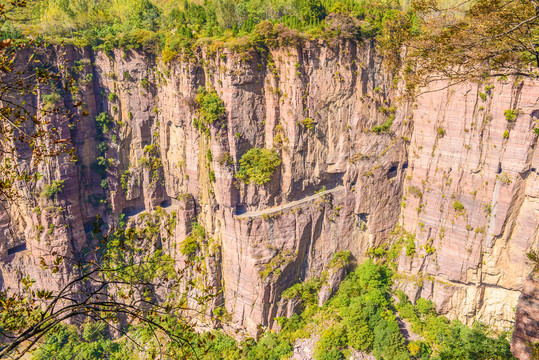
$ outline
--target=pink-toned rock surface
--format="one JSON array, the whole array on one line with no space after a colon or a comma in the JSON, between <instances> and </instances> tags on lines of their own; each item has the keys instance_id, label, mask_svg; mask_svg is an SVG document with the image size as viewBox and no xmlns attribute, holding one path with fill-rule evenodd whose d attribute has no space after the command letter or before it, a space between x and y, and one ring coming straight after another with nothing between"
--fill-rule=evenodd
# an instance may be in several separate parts
<instances>
[{"instance_id":1,"label":"pink-toned rock surface","mask_svg":"<svg viewBox=\"0 0 539 360\"><path fill-rule=\"evenodd\" d=\"M539 84L530 82L496 82L484 101L479 96L485 85L460 85L418 96L415 103L399 102L391 77L385 73L371 43L344 42L329 46L311 42L302 47L271 50L272 64L257 52L238 54L225 49L197 54L199 58L180 59L166 66L141 53L116 51L110 56L89 50L65 49L69 64L77 70L78 94L63 94L65 107L70 108L73 99L82 98L89 116L76 116L76 125L71 127L60 118L55 125L73 138L79 161L60 158L39 166L44 176L36 188L25 193L25 200L0 213L0 243L2 286L16 288L21 277L29 274L40 286L56 287L71 276L69 267L53 275L39 268L39 256L77 254L87 241L86 236L98 214L111 224L123 211L135 223L138 215L161 205L178 219L173 236L162 241L168 251L180 260L176 246L190 233L192 222L201 223L213 245L207 259L208 282L223 289L220 302L231 316L230 329L254 335L260 326L274 327L273 318L291 313L296 305L281 302L281 292L298 281L322 274L336 252L349 250L355 263L365 258L365 250L397 240L390 234L397 224L415 236L416 254L399 258L399 269L404 275L399 285L413 298L421 296L435 300L441 312L468 322L478 319L505 328L511 326L524 277L530 272L524 253L537 245L539 195L537 135L532 132L539 115ZM253 146L275 149L282 160L271 181L263 186L242 184L234 178L241 156ZM197 114L195 97L200 87L214 88L226 106L226 117L209 127L210 137L192 125ZM111 114L115 124L109 132L100 136L94 118L103 111ZM44 185L64 179L64 190L49 200L38 196ZM396 114L390 132L375 133L371 130ZM519 109L516 121L508 122L503 113L508 109ZM51 48L50 62L58 61L60 55ZM333 190L318 197L310 197L323 188ZM337 284L327 284L328 294ZM102 141L107 150L97 150ZM97 165L106 162L105 171Z\"/></svg>"},{"instance_id":2,"label":"pink-toned rock surface","mask_svg":"<svg viewBox=\"0 0 539 360\"><path fill-rule=\"evenodd\" d=\"M523 280L529 271L525 253L537 244L539 221L539 178L537 170L537 136L533 131L539 116L539 83L512 79L505 81L493 81L491 93L485 90L486 85L457 85L446 90L426 93L418 97L416 109L412 112L413 130L409 152L409 166L404 186L403 207L400 220L404 228L414 234L417 251L413 258L401 257L399 269L410 276L410 280L423 285L408 287L410 295L420 296L434 300L440 311L468 323L477 319L504 329L510 329ZM518 114L515 121L509 121L504 114L508 109L517 109ZM442 88L448 84L440 83L433 86ZM486 99L482 100L480 92L486 93Z\"/></svg>"},{"instance_id":3,"label":"pink-toned rock surface","mask_svg":"<svg viewBox=\"0 0 539 360\"><path fill-rule=\"evenodd\" d=\"M537 355L539 340L539 283L537 274L532 273L525 281L523 285L516 312L515 323L511 345L511 350L514 356L522 360L527 360L534 359L534 354L533 347L535 347L535 355Z\"/></svg>"}]
</instances>

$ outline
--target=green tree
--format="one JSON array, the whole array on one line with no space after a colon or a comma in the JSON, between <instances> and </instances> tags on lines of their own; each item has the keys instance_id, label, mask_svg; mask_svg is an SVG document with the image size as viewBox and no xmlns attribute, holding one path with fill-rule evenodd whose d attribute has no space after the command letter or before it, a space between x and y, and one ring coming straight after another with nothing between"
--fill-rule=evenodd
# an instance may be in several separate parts
<instances>
[{"instance_id":1,"label":"green tree","mask_svg":"<svg viewBox=\"0 0 539 360\"><path fill-rule=\"evenodd\" d=\"M132 2L132 9L131 15L129 21L134 28L137 28L149 30L156 30L158 25L161 14L160 9L149 0L137 0Z\"/></svg>"},{"instance_id":2,"label":"green tree","mask_svg":"<svg viewBox=\"0 0 539 360\"><path fill-rule=\"evenodd\" d=\"M53 358L57 360L71 360L73 359L84 360L107 359L116 360L122 359L117 356L120 351L121 343L113 341L103 325L103 323L85 323L80 333L75 326L60 324L54 328L44 337L44 341L37 350L32 353L32 360L43 360Z\"/></svg>"},{"instance_id":3,"label":"green tree","mask_svg":"<svg viewBox=\"0 0 539 360\"><path fill-rule=\"evenodd\" d=\"M236 21L236 8L235 1L231 0L216 0L216 14L217 20L220 26L224 28L230 28L237 24Z\"/></svg>"},{"instance_id":4,"label":"green tree","mask_svg":"<svg viewBox=\"0 0 539 360\"><path fill-rule=\"evenodd\" d=\"M301 7L301 19L306 23L310 24L317 23L325 18L326 14L326 10L321 1L319 0L304 0Z\"/></svg>"},{"instance_id":5,"label":"green tree","mask_svg":"<svg viewBox=\"0 0 539 360\"><path fill-rule=\"evenodd\" d=\"M198 114L204 119L205 123L210 124L215 122L223 117L226 111L225 107L223 102L217 93L214 89L208 90L204 88L199 88L196 98L196 102L198 103L199 107Z\"/></svg>"},{"instance_id":6,"label":"green tree","mask_svg":"<svg viewBox=\"0 0 539 360\"><path fill-rule=\"evenodd\" d=\"M247 183L253 182L258 185L262 185L268 183L271 179L277 167L281 164L281 160L276 152L265 148L252 148L242 156L240 160L240 168L235 177Z\"/></svg>"},{"instance_id":7,"label":"green tree","mask_svg":"<svg viewBox=\"0 0 539 360\"><path fill-rule=\"evenodd\" d=\"M342 326L335 326L323 331L320 339L315 349L314 356L314 360L335 360L344 358L342 351L346 346L348 341L346 335L346 329Z\"/></svg>"},{"instance_id":8,"label":"green tree","mask_svg":"<svg viewBox=\"0 0 539 360\"><path fill-rule=\"evenodd\" d=\"M97 127L102 134L106 134L110 131L114 121L111 115L107 112L101 112L96 118Z\"/></svg>"},{"instance_id":9,"label":"green tree","mask_svg":"<svg viewBox=\"0 0 539 360\"><path fill-rule=\"evenodd\" d=\"M401 334L397 323L395 320L390 320L380 319L374 329L374 333L373 354L377 357L383 358L384 360L403 359L409 359L409 355L407 353L404 339Z\"/></svg>"},{"instance_id":10,"label":"green tree","mask_svg":"<svg viewBox=\"0 0 539 360\"><path fill-rule=\"evenodd\" d=\"M374 341L374 335L367 323L364 321L357 324L351 325L348 329L348 341L349 345L358 350L363 351L367 351L372 348Z\"/></svg>"},{"instance_id":11,"label":"green tree","mask_svg":"<svg viewBox=\"0 0 539 360\"><path fill-rule=\"evenodd\" d=\"M52 180L54 181L50 184L45 185L42 192L41 192L40 196L46 198L50 198L57 194L61 193L62 190L64 185L64 180Z\"/></svg>"},{"instance_id":12,"label":"green tree","mask_svg":"<svg viewBox=\"0 0 539 360\"><path fill-rule=\"evenodd\" d=\"M539 75L539 3L535 0L480 0L458 4L453 3L447 8L442 7L440 2L432 0L416 0L412 5L413 16L409 20L401 33L400 39L395 45L405 44L407 49L404 59L404 76L410 89L414 89L439 79L448 79L456 82L465 80L482 81L490 77L503 77L513 75L520 75L537 79ZM405 53L394 50L388 51L396 56Z\"/></svg>"}]
</instances>

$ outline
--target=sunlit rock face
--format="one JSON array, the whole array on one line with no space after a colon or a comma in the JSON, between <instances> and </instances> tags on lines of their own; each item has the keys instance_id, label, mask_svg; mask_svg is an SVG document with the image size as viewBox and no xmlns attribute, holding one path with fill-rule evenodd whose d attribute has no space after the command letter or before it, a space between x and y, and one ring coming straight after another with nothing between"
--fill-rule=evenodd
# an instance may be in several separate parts
<instances>
[{"instance_id":1,"label":"sunlit rock face","mask_svg":"<svg viewBox=\"0 0 539 360\"><path fill-rule=\"evenodd\" d=\"M51 251L65 256L80 253L98 214L110 225L124 212L133 224L141 214L160 207L177 217L172 237L162 230L162 245L183 264L178 246L191 230L193 221L203 225L212 244L205 258L208 282L223 290L215 306L222 304L231 317L229 328L253 335L262 327L275 327L273 318L291 314L298 305L281 298L282 291L298 281L324 275L324 300L333 291L346 273L330 268L335 252L350 251L353 264L364 260L367 249L398 242L407 232L415 244L414 250L403 245L396 266L401 274L397 285L414 298L421 296L435 301L440 312L471 324L476 319L503 328L511 327L522 285L531 268L525 261L525 252L537 246L539 214L539 195L537 135L532 131L539 115L539 84L515 79L483 85L434 83L413 101L401 100L398 84L385 72L373 44L344 42L333 44L309 43L299 48L280 48L263 55L255 52L235 53L229 50L201 51L196 58L180 58L166 65L143 53L116 51L110 55L85 49L53 48L45 55L52 64L65 57L69 67L75 68L78 89L73 94L62 92L63 100L58 106L74 110L73 119L51 118L51 124L73 139L79 159L75 162L66 156L38 165L43 176L35 189L24 189L24 199L0 213L0 247L2 288L17 288L22 277L28 275L45 287L58 288L73 275L66 264L53 274L39 268L40 257L51 260ZM275 149L283 161L266 185L244 184L235 178L241 156L252 147ZM226 114L204 131L194 126L198 120L196 95L200 88L214 89L225 104ZM65 180L62 192L49 199L38 196L42 188L54 180ZM95 118L106 111L114 120L107 134L100 130ZM503 113L510 109L517 110L515 120L509 121ZM40 95L29 100L43 107ZM101 157L106 163L105 171L97 165ZM72 107L80 99L84 107Z\"/></svg>"},{"instance_id":2,"label":"sunlit rock face","mask_svg":"<svg viewBox=\"0 0 539 360\"><path fill-rule=\"evenodd\" d=\"M537 352L537 344L539 341L539 283L537 273L533 273L525 281L523 285L516 312L515 323L511 345L511 351L516 358L526 360L533 359ZM533 347L535 344L535 355Z\"/></svg>"},{"instance_id":3,"label":"sunlit rock face","mask_svg":"<svg viewBox=\"0 0 539 360\"><path fill-rule=\"evenodd\" d=\"M401 257L398 269L410 275L410 282L406 287L411 294L433 299L441 311L469 323L475 319L507 329L511 326L523 281L531 270L524 253L537 246L539 219L539 190L537 136L532 130L537 125L539 89L536 83L513 79L502 82L493 80L492 84L473 84L457 85L442 91L427 91L447 87L447 83L437 83L418 97L413 114L413 130L409 151L409 165L403 191L404 205L400 220L406 230L415 234L416 257ZM514 120L508 120L506 110L514 109L518 114Z\"/></svg>"}]
</instances>

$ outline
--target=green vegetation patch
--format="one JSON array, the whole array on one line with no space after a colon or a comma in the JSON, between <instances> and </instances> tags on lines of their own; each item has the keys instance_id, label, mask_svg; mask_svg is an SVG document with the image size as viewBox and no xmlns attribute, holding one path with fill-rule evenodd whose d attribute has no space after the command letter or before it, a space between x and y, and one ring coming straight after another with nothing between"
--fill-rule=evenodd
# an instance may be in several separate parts
<instances>
[{"instance_id":1,"label":"green vegetation patch","mask_svg":"<svg viewBox=\"0 0 539 360\"><path fill-rule=\"evenodd\" d=\"M200 244L204 241L206 235L205 230L203 226L196 222L192 224L192 230L189 236L186 237L180 244L179 251L184 255L189 256L193 256L198 249Z\"/></svg>"},{"instance_id":2,"label":"green vegetation patch","mask_svg":"<svg viewBox=\"0 0 539 360\"><path fill-rule=\"evenodd\" d=\"M423 195L421 190L416 186L410 185L408 188L409 193L417 198L422 198Z\"/></svg>"},{"instance_id":3,"label":"green vegetation patch","mask_svg":"<svg viewBox=\"0 0 539 360\"><path fill-rule=\"evenodd\" d=\"M453 207L455 211L459 212L463 212L465 209L464 205L459 201L455 201L453 204Z\"/></svg>"},{"instance_id":4,"label":"green vegetation patch","mask_svg":"<svg viewBox=\"0 0 539 360\"><path fill-rule=\"evenodd\" d=\"M214 89L207 90L204 88L200 88L197 94L195 99L199 107L198 114L203 119L206 124L211 124L217 121L223 117L226 112L224 104L222 100Z\"/></svg>"},{"instance_id":5,"label":"green vegetation patch","mask_svg":"<svg viewBox=\"0 0 539 360\"><path fill-rule=\"evenodd\" d=\"M120 184L123 191L124 189L124 191L127 196L128 190L129 179L130 173L129 168L122 173L120 180Z\"/></svg>"},{"instance_id":6,"label":"green vegetation patch","mask_svg":"<svg viewBox=\"0 0 539 360\"><path fill-rule=\"evenodd\" d=\"M285 250L278 254L270 260L270 262L265 265L263 269L259 271L260 278L265 279L269 276L274 276L272 275L279 276L283 268L294 260L294 253L289 250Z\"/></svg>"},{"instance_id":7,"label":"green vegetation patch","mask_svg":"<svg viewBox=\"0 0 539 360\"><path fill-rule=\"evenodd\" d=\"M115 341L110 337L103 324L87 323L83 325L81 333L76 326L70 325L56 325L54 329L46 336L43 343L32 355L31 360L38 360L53 359L60 360L70 360L74 359L85 360L103 359L120 360L123 352L121 348L121 343Z\"/></svg>"},{"instance_id":8,"label":"green vegetation patch","mask_svg":"<svg viewBox=\"0 0 539 360\"><path fill-rule=\"evenodd\" d=\"M107 112L102 112L96 117L96 121L98 129L102 134L106 134L111 130L114 123L114 120L111 115Z\"/></svg>"},{"instance_id":9,"label":"green vegetation patch","mask_svg":"<svg viewBox=\"0 0 539 360\"><path fill-rule=\"evenodd\" d=\"M395 117L395 115L390 115L383 124L375 126L372 128L372 132L379 134L387 132L391 131L390 130Z\"/></svg>"},{"instance_id":10,"label":"green vegetation patch","mask_svg":"<svg viewBox=\"0 0 539 360\"><path fill-rule=\"evenodd\" d=\"M283 299L292 299L296 298L300 299L309 304L314 304L317 300L318 296L318 292L320 289L322 284L319 278L316 277L304 282L299 282L293 285L284 291L281 295Z\"/></svg>"},{"instance_id":11,"label":"green vegetation patch","mask_svg":"<svg viewBox=\"0 0 539 360\"><path fill-rule=\"evenodd\" d=\"M507 121L511 122L515 121L518 114L518 112L517 110L513 110L509 109L504 111L504 115Z\"/></svg>"},{"instance_id":12,"label":"green vegetation patch","mask_svg":"<svg viewBox=\"0 0 539 360\"><path fill-rule=\"evenodd\" d=\"M405 254L410 257L414 255L416 251L415 242L415 236L414 236L410 234L407 237L406 235L405 250Z\"/></svg>"},{"instance_id":13,"label":"green vegetation patch","mask_svg":"<svg viewBox=\"0 0 539 360\"><path fill-rule=\"evenodd\" d=\"M240 160L240 168L236 175L236 178L247 183L254 183L258 185L262 185L268 183L271 179L277 167L281 164L281 160L279 156L275 151L263 148L252 148L242 156Z\"/></svg>"},{"instance_id":14,"label":"green vegetation patch","mask_svg":"<svg viewBox=\"0 0 539 360\"><path fill-rule=\"evenodd\" d=\"M328 266L328 268L335 269L340 269L345 267L349 265L350 263L350 258L351 254L350 251L341 251L334 254L332 259Z\"/></svg>"},{"instance_id":15,"label":"green vegetation patch","mask_svg":"<svg viewBox=\"0 0 539 360\"><path fill-rule=\"evenodd\" d=\"M367 260L356 268L340 285L336 294L321 307L317 306L320 280L315 278L294 285L282 293L283 299L302 301L303 310L289 318L276 318L282 329L278 332L264 332L257 341L251 338L245 338L239 343L232 338L219 331L195 333L181 326L177 317L156 316L153 320L187 342L169 342L166 346L167 351L181 359L193 352L201 360L225 359L230 360L279 360L290 357L297 339L320 337L315 346L314 360L348 359L354 350L370 353L380 360L460 360L464 359L485 360L507 360L516 359L511 355L507 332L494 333L485 326L477 322L470 328L457 321L451 322L444 317L436 314L434 302L419 298L413 305L402 291L392 291L394 272L385 264ZM140 348L123 338L113 343L103 330L92 328L85 325L80 333L73 328L61 325L56 328L46 336L44 343L33 355L33 360L49 359L54 352L56 359L96 359L105 358L115 360L140 357ZM145 344L144 352L151 354L163 349L152 328L137 325L130 328L128 334L130 338ZM420 336L420 340L405 341L399 329L399 317L410 323L412 331ZM216 313L225 312L220 308Z\"/></svg>"},{"instance_id":16,"label":"green vegetation patch","mask_svg":"<svg viewBox=\"0 0 539 360\"><path fill-rule=\"evenodd\" d=\"M59 102L63 99L62 95L58 93L54 92L55 93L46 94L42 95L43 106L43 110L48 111L54 110Z\"/></svg>"},{"instance_id":17,"label":"green vegetation patch","mask_svg":"<svg viewBox=\"0 0 539 360\"><path fill-rule=\"evenodd\" d=\"M53 196L62 192L64 185L64 180L53 180L52 183L48 184L44 186L42 191L40 194L41 197L46 198L52 198Z\"/></svg>"},{"instance_id":18,"label":"green vegetation patch","mask_svg":"<svg viewBox=\"0 0 539 360\"><path fill-rule=\"evenodd\" d=\"M303 126L308 129L313 129L314 127L314 121L310 118L306 118L300 121Z\"/></svg>"},{"instance_id":19,"label":"green vegetation patch","mask_svg":"<svg viewBox=\"0 0 539 360\"><path fill-rule=\"evenodd\" d=\"M43 37L50 42L89 46L110 53L115 48L142 50L161 54L165 62L171 61L179 54L194 54L194 48L202 44L214 44L214 48L225 45L239 51L267 46L292 45L302 38L318 38L327 39L340 37L351 39L374 36L382 30L386 18L398 12L399 4L376 0L370 2L342 0L300 0L289 2L285 1L265 0L254 1L216 0L198 1L194 0L176 1L138 0L101 0L53 1L41 2L30 0L27 9L21 12L14 26L17 34Z\"/></svg>"}]
</instances>

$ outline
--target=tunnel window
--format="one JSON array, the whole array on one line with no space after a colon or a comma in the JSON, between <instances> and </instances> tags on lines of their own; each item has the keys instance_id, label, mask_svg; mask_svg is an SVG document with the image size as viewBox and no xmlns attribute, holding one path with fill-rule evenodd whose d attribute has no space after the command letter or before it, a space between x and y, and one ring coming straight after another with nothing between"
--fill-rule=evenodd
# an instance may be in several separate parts
<instances>
[{"instance_id":1,"label":"tunnel window","mask_svg":"<svg viewBox=\"0 0 539 360\"><path fill-rule=\"evenodd\" d=\"M23 251L25 251L27 247L26 244L26 243L22 244L21 244L9 249L8 250L8 255L10 255Z\"/></svg>"}]
</instances>

